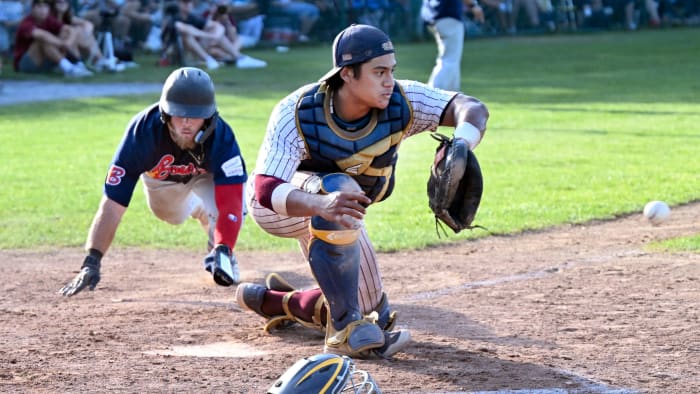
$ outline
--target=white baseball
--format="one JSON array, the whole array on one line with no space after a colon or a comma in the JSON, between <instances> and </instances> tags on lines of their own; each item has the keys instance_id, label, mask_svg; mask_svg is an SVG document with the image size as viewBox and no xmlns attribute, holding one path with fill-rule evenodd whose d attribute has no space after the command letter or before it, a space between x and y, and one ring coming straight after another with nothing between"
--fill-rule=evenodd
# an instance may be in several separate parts
<instances>
[{"instance_id":1,"label":"white baseball","mask_svg":"<svg viewBox=\"0 0 700 394\"><path fill-rule=\"evenodd\" d=\"M671 212L669 206L665 202L661 201L651 201L645 205L643 212L644 216L654 225L658 225L666 221L669 217Z\"/></svg>"}]
</instances>

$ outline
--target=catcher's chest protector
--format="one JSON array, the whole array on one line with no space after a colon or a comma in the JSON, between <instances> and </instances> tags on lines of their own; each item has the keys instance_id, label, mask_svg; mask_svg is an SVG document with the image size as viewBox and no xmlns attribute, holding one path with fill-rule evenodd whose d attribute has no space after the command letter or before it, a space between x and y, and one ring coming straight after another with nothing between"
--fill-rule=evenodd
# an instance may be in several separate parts
<instances>
[{"instance_id":1,"label":"catcher's chest protector","mask_svg":"<svg viewBox=\"0 0 700 394\"><path fill-rule=\"evenodd\" d=\"M396 84L388 107L383 110L375 110L371 113L369 122L359 130L347 131L335 122L330 111L331 97L325 84L319 84L303 95L297 104L297 127L301 134L311 159L302 162L298 169L324 173L343 172L355 178L370 199L376 202L386 198L391 194L398 147L403 138L405 128L410 124L412 117L412 109L400 86Z\"/></svg>"}]
</instances>

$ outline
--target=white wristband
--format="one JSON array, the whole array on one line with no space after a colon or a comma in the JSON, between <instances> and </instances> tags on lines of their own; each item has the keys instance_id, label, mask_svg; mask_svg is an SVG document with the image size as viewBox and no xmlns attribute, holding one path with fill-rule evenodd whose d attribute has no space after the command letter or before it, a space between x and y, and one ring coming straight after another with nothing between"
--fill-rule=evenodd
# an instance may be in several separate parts
<instances>
[{"instance_id":1,"label":"white wristband","mask_svg":"<svg viewBox=\"0 0 700 394\"><path fill-rule=\"evenodd\" d=\"M290 183L282 183L275 188L272 193L271 198L271 204L274 211L279 214L284 216L288 216L287 211L287 198L290 193L295 190L301 190Z\"/></svg>"},{"instance_id":2,"label":"white wristband","mask_svg":"<svg viewBox=\"0 0 700 394\"><path fill-rule=\"evenodd\" d=\"M454 137L463 139L469 144L470 150L473 151L480 142L481 138L481 133L477 127L468 122L463 122L456 127L454 131Z\"/></svg>"}]
</instances>

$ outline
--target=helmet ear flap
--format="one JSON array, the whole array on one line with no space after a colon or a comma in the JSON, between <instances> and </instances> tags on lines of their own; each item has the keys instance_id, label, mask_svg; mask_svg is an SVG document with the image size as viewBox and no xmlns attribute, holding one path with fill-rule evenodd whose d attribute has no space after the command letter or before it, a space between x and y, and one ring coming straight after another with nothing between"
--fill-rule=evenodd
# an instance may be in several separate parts
<instances>
[{"instance_id":1,"label":"helmet ear flap","mask_svg":"<svg viewBox=\"0 0 700 394\"><path fill-rule=\"evenodd\" d=\"M207 119L204 123L203 129L198 132L195 137L195 142L199 144L204 144L207 138L212 134L216 127L218 116L218 111L216 111L211 118Z\"/></svg>"},{"instance_id":2,"label":"helmet ear flap","mask_svg":"<svg viewBox=\"0 0 700 394\"><path fill-rule=\"evenodd\" d=\"M170 115L164 112L162 108L160 108L160 119L163 124L168 124L169 120L170 122L171 117Z\"/></svg>"},{"instance_id":3,"label":"helmet ear flap","mask_svg":"<svg viewBox=\"0 0 700 394\"><path fill-rule=\"evenodd\" d=\"M216 127L218 118L218 110L213 115L213 116L205 120L203 127L195 136L195 142L199 144L203 144L206 140L214 131ZM171 120L172 116L168 114L160 107L160 119L163 124L167 125L170 120Z\"/></svg>"}]
</instances>

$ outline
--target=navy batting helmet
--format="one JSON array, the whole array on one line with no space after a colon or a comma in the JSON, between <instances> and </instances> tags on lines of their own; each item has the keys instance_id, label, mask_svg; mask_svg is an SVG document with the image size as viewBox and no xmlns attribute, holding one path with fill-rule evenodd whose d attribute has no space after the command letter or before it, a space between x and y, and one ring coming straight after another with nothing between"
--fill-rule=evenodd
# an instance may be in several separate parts
<instances>
[{"instance_id":1,"label":"navy batting helmet","mask_svg":"<svg viewBox=\"0 0 700 394\"><path fill-rule=\"evenodd\" d=\"M199 68L191 67L183 67L173 71L166 80L163 87L159 103L160 113L169 116L176 116L180 117L210 119L216 112L216 106L214 88L213 82L208 74Z\"/></svg>"},{"instance_id":2,"label":"navy batting helmet","mask_svg":"<svg viewBox=\"0 0 700 394\"><path fill-rule=\"evenodd\" d=\"M333 354L318 354L300 359L280 377L267 392L267 394L300 394L305 393L334 394L344 392L351 392L357 394L382 394L369 374L365 371L355 369L355 365L352 359L346 356L341 356Z\"/></svg>"}]
</instances>

